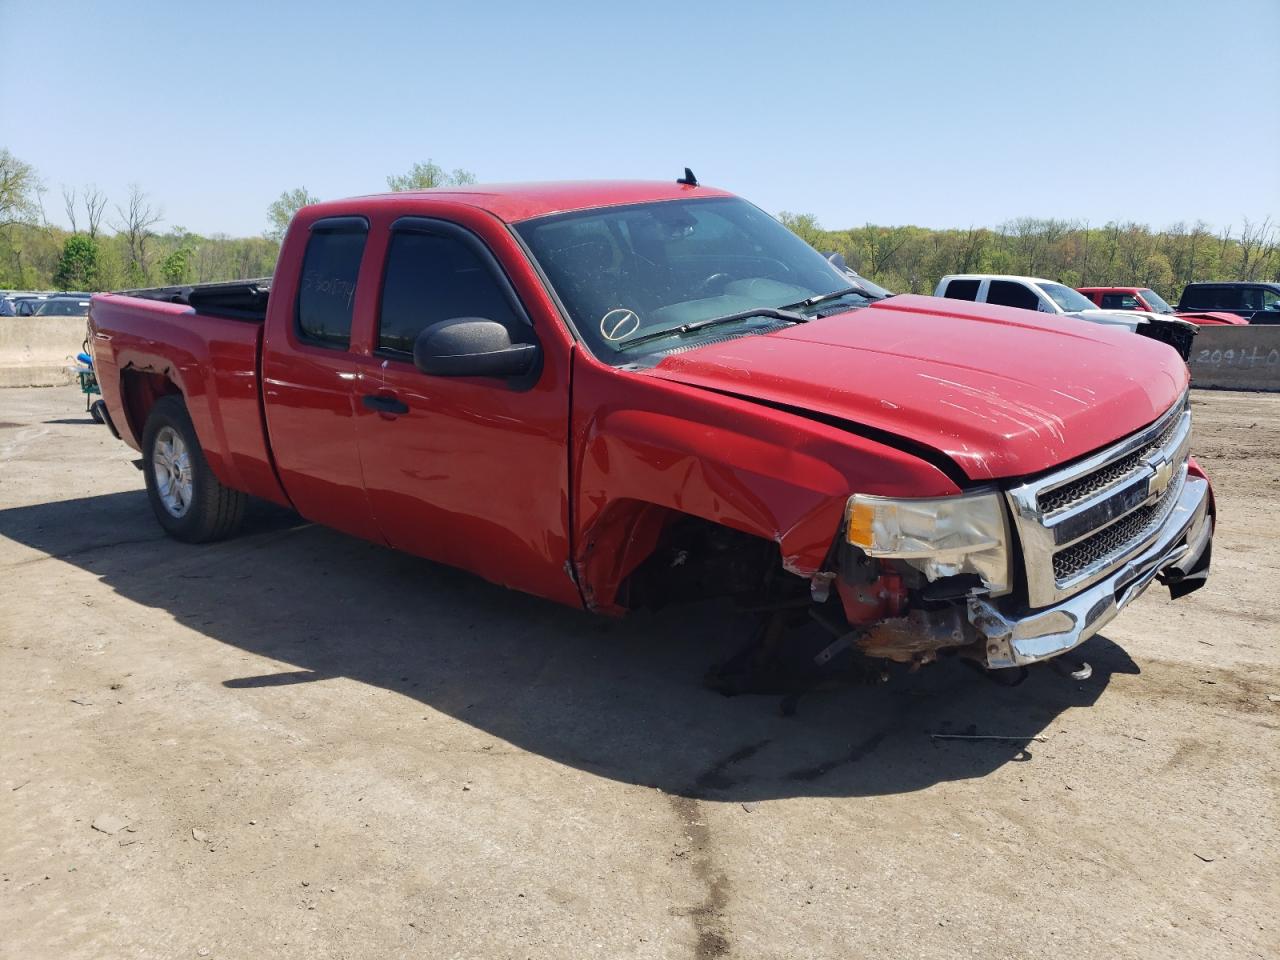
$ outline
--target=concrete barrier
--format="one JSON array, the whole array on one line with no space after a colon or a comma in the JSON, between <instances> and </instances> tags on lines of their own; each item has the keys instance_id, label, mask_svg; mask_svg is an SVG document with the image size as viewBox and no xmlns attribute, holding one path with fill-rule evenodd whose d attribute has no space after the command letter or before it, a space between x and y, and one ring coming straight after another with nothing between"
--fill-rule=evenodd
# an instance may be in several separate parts
<instances>
[{"instance_id":1,"label":"concrete barrier","mask_svg":"<svg viewBox=\"0 0 1280 960\"><path fill-rule=\"evenodd\" d=\"M70 383L74 378L67 368L81 348L86 335L86 319L81 317L0 317L0 387L33 386L50 386Z\"/></svg>"},{"instance_id":2,"label":"concrete barrier","mask_svg":"<svg viewBox=\"0 0 1280 960\"><path fill-rule=\"evenodd\" d=\"M1280 391L1280 325L1249 326L1202 326L1194 342L1190 362L1193 387L1244 390Z\"/></svg>"}]
</instances>

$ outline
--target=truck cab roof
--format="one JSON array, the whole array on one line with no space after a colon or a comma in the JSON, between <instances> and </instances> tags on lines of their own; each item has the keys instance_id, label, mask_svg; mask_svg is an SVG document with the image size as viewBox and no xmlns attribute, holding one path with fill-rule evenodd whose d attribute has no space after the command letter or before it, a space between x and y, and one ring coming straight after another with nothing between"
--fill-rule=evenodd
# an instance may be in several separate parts
<instances>
[{"instance_id":1,"label":"truck cab roof","mask_svg":"<svg viewBox=\"0 0 1280 960\"><path fill-rule=\"evenodd\" d=\"M942 281L957 279L966 280L1004 280L1035 284L1056 284L1060 282L1040 277L1006 274L984 273L969 273L967 274L950 274L943 277Z\"/></svg>"},{"instance_id":2,"label":"truck cab roof","mask_svg":"<svg viewBox=\"0 0 1280 960\"><path fill-rule=\"evenodd\" d=\"M664 181L638 181L602 180L598 181L565 181L467 185L370 195L353 199L368 202L392 204L415 198L457 202L483 210L510 224L550 215L604 207L697 197L732 197L731 193L711 187ZM347 206L350 200L339 200L334 205Z\"/></svg>"}]
</instances>

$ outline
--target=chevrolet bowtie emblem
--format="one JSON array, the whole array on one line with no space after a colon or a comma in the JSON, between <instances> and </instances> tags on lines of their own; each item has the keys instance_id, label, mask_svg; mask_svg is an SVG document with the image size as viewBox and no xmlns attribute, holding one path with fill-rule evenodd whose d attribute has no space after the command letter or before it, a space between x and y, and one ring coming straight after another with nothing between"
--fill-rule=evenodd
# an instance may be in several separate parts
<instances>
[{"instance_id":1,"label":"chevrolet bowtie emblem","mask_svg":"<svg viewBox=\"0 0 1280 960\"><path fill-rule=\"evenodd\" d=\"M1148 480L1148 496L1155 496L1164 492L1168 487L1172 478L1173 470L1172 463L1166 460L1162 460L1153 465L1155 472Z\"/></svg>"}]
</instances>

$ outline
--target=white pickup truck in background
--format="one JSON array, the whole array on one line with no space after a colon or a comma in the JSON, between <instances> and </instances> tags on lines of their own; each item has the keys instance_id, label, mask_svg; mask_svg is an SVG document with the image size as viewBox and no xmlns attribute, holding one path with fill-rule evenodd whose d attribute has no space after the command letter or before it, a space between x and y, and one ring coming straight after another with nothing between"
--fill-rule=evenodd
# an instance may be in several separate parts
<instances>
[{"instance_id":1,"label":"white pickup truck in background","mask_svg":"<svg viewBox=\"0 0 1280 960\"><path fill-rule=\"evenodd\" d=\"M1047 279L1010 275L963 274L943 276L935 291L935 296L1007 306L1072 317L1099 324L1123 327L1131 331L1170 344L1186 361L1198 329L1190 322L1145 311L1121 310L1104 310L1072 287Z\"/></svg>"}]
</instances>

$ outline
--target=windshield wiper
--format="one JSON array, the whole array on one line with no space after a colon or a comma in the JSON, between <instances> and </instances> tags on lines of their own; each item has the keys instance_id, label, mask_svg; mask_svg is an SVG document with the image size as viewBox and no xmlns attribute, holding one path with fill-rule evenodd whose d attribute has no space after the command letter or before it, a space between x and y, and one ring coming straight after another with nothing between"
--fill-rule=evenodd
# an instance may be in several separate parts
<instances>
[{"instance_id":1,"label":"windshield wiper","mask_svg":"<svg viewBox=\"0 0 1280 960\"><path fill-rule=\"evenodd\" d=\"M850 295L857 295L869 300L877 299L869 291L859 286L850 286L833 292L810 297L792 304L785 305L778 309L789 310L795 310L806 309L819 304L841 298Z\"/></svg>"},{"instance_id":2,"label":"windshield wiper","mask_svg":"<svg viewBox=\"0 0 1280 960\"><path fill-rule=\"evenodd\" d=\"M808 322L810 318L789 307L763 307L745 310L737 313L695 321L670 328L625 339L616 344L616 349L621 350L666 337L680 335L685 335L711 327L757 317L764 317L796 323Z\"/></svg>"}]
</instances>

